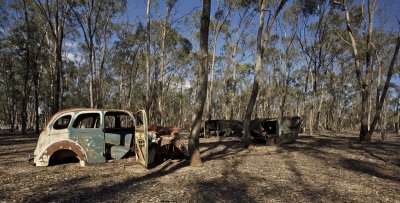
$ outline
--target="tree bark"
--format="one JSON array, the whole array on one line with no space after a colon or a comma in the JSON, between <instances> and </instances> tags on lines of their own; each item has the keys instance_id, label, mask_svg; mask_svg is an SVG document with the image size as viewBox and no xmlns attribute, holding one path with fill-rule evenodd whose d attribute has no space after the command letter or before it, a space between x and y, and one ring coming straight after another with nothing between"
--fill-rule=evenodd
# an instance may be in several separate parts
<instances>
[{"instance_id":1,"label":"tree bark","mask_svg":"<svg viewBox=\"0 0 400 203\"><path fill-rule=\"evenodd\" d=\"M257 33L256 52L256 62L254 70L255 71L253 81L254 81L251 94L246 110L244 121L244 138L243 136L244 146L247 148L250 144L251 139L250 138L250 124L251 118L258 93L259 85L261 83L262 63L263 54L264 50L262 46L262 37L264 25L264 17L266 5L267 4L266 0L262 0L261 2L260 11L260 15L258 29Z\"/></svg>"},{"instance_id":2,"label":"tree bark","mask_svg":"<svg viewBox=\"0 0 400 203\"><path fill-rule=\"evenodd\" d=\"M165 48L167 31L169 28L169 17L172 9L175 3L175 1L169 1L171 2L167 2L167 11L164 20L162 35L161 50L161 59L160 66L161 64L160 73L160 79L158 92L157 105L157 124L161 126L164 124L163 117L163 112L164 92L164 74L166 66L166 46Z\"/></svg>"},{"instance_id":3,"label":"tree bark","mask_svg":"<svg viewBox=\"0 0 400 203\"><path fill-rule=\"evenodd\" d=\"M26 43L25 52L26 53L24 57L26 65L25 70L23 76L23 86L21 106L21 133L25 135L27 128L27 120L28 116L27 114L28 108L27 110L29 96L30 92L29 79L30 81L30 73L32 66L32 60L31 47L32 37L31 35L32 33L30 29L30 23L28 13L28 9L26 4L26 0L23 1L24 11L24 17L27 35Z\"/></svg>"},{"instance_id":4,"label":"tree bark","mask_svg":"<svg viewBox=\"0 0 400 203\"><path fill-rule=\"evenodd\" d=\"M200 64L198 74L198 86L199 88L194 106L194 114L193 121L189 138L189 152L191 160L190 165L196 167L202 165L199 148L199 135L201 128L201 123L204 106L205 101L207 92L208 68L208 48L209 26L210 20L211 0L203 0L203 8L201 20L200 31Z\"/></svg>"},{"instance_id":5,"label":"tree bark","mask_svg":"<svg viewBox=\"0 0 400 203\"><path fill-rule=\"evenodd\" d=\"M222 22L217 21L215 26L214 33L213 45L212 52L211 70L211 74L209 92L207 103L207 119L210 120L212 119L213 103L213 96L214 78L216 55L216 53L218 37L222 28L223 25L226 20L226 19L230 12L230 9L227 14L225 16ZM217 11L219 11L220 5L220 1L218 1L218 4Z\"/></svg>"},{"instance_id":6,"label":"tree bark","mask_svg":"<svg viewBox=\"0 0 400 203\"><path fill-rule=\"evenodd\" d=\"M149 117L150 109L150 66L150 34L151 36L150 30L151 32L150 25L150 8L151 0L148 0L147 2L146 17L147 26L146 39L146 105L145 107L146 113Z\"/></svg>"},{"instance_id":7,"label":"tree bark","mask_svg":"<svg viewBox=\"0 0 400 203\"><path fill-rule=\"evenodd\" d=\"M361 114L361 125L359 138L361 141L365 141L369 142L371 137L368 135L370 130L369 125L369 121L368 117L370 112L369 111L368 106L370 94L370 78L372 73L371 56L371 46L373 27L373 22L374 12L376 1L377 0L373 0L373 4L371 6L371 0L368 0L368 30L366 40L367 44L366 57L366 73L365 77L362 81L361 86L361 99L362 105ZM349 15L345 15L348 20L348 27L350 26L349 19ZM346 8L346 13L348 14L348 10ZM353 45L353 38L352 43Z\"/></svg>"}]
</instances>

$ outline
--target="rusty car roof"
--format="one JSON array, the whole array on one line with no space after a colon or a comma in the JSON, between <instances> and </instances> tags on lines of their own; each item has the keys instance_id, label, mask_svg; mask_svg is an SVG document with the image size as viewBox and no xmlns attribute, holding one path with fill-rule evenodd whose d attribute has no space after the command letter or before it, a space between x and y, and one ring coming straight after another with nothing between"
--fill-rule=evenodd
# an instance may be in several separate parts
<instances>
[{"instance_id":1,"label":"rusty car roof","mask_svg":"<svg viewBox=\"0 0 400 203\"><path fill-rule=\"evenodd\" d=\"M47 125L56 117L64 113L80 111L116 111L125 112L130 114L133 113L128 110L116 109L105 109L89 108L67 108L69 109L64 109L57 112L50 118L47 124Z\"/></svg>"}]
</instances>

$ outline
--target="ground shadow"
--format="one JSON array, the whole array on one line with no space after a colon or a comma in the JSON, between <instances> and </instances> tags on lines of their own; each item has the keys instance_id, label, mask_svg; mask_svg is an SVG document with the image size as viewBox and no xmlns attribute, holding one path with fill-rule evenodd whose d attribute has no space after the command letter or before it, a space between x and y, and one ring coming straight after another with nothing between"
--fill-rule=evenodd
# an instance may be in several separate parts
<instances>
[{"instance_id":1,"label":"ground shadow","mask_svg":"<svg viewBox=\"0 0 400 203\"><path fill-rule=\"evenodd\" d=\"M108 200L116 199L120 193L127 192L131 193L132 195L136 194L140 194L145 192L141 190L140 183L152 181L162 176L170 174L179 169L188 165L187 161L184 160L178 163L172 163L172 162L165 164L159 168L154 170L147 174L139 177L133 177L126 180L122 182L116 183L106 183L106 184L94 187L79 187L79 181L85 181L86 178L81 178L78 182L73 180L69 180L58 183L53 185L53 187L60 188L64 188L63 190L55 193L53 193L39 197L35 196L27 199L37 202L47 202L51 201L60 202L80 202L84 201L89 202L100 202Z\"/></svg>"},{"instance_id":2,"label":"ground shadow","mask_svg":"<svg viewBox=\"0 0 400 203\"><path fill-rule=\"evenodd\" d=\"M392 175L387 174L384 169L380 166L378 164L365 161L344 158L340 160L340 166L346 169L359 173L364 173L373 176L391 181L395 181L400 182L400 174Z\"/></svg>"}]
</instances>

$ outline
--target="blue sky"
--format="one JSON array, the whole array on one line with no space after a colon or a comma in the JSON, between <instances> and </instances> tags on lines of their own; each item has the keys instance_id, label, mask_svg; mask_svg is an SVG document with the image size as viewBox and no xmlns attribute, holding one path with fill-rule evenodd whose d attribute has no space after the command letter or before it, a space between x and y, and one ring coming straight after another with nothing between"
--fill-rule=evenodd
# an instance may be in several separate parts
<instances>
[{"instance_id":1,"label":"blue sky","mask_svg":"<svg viewBox=\"0 0 400 203\"><path fill-rule=\"evenodd\" d=\"M382 9L383 15L387 16L387 23L385 27L388 30L395 29L399 29L398 21L400 21L400 0L377 0L377 10ZM128 0L128 14L130 19L133 19L137 17L141 20L141 22L145 23L146 12L146 8L147 0ZM177 2L176 9L177 13L182 15L189 12L194 9L201 9L202 5L202 0L178 0ZM153 2L157 2L159 8L157 12L153 6L151 12L153 16L158 15L165 16L165 0L152 0ZM217 5L217 0L211 0L211 17L215 13ZM379 16L377 14L375 19L377 24L379 21ZM221 0L222 5L223 0Z\"/></svg>"},{"instance_id":2,"label":"blue sky","mask_svg":"<svg viewBox=\"0 0 400 203\"><path fill-rule=\"evenodd\" d=\"M384 25L384 29L389 32L399 32L400 28L400 0L377 0L377 11L375 17L375 28L379 28L382 20L387 21ZM126 18L128 18L134 22L139 21L146 25L146 8L147 0L128 0L127 10L127 14ZM202 0L178 0L174 12L177 17L183 16L194 10L200 11L202 7ZM151 8L151 13L152 19L158 19L164 16L166 11L165 6L165 0L151 0L156 3L156 9L154 5ZM217 0L211 0L211 17L213 17L216 11L217 4ZM400 83L400 77L398 73L392 80L394 82L398 84ZM220 49L224 42L220 39L218 42ZM192 33L187 33L183 32L182 34L189 38L192 36L186 36ZM248 62L252 63L253 59L248 57ZM254 20L258 22L258 16L256 16ZM222 54L218 49L217 54L218 55ZM197 42L192 42L195 46ZM255 50L249 50L249 55L250 52ZM211 50L210 46L209 48L210 52ZM222 5L223 0L221 0Z\"/></svg>"}]
</instances>

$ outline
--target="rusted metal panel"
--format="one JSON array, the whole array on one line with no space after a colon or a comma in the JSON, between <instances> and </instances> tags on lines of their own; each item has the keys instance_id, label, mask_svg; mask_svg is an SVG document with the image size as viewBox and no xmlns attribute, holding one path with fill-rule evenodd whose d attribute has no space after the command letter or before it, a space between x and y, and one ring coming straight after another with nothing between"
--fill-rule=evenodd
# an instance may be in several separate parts
<instances>
[{"instance_id":1,"label":"rusted metal panel","mask_svg":"<svg viewBox=\"0 0 400 203\"><path fill-rule=\"evenodd\" d=\"M50 159L51 156L56 152L62 150L69 150L75 153L77 157L80 161L81 165L85 165L86 161L87 161L86 154L83 148L77 143L70 140L61 140L56 142L55 142L46 147L44 151L37 156L35 158L35 162L37 166L48 166Z\"/></svg>"},{"instance_id":2,"label":"rusted metal panel","mask_svg":"<svg viewBox=\"0 0 400 203\"><path fill-rule=\"evenodd\" d=\"M70 139L74 140L82 146L87 155L87 162L90 163L105 163L106 161L105 152L104 135L101 134L101 129L95 130L97 129L85 129L84 131L80 132L76 132L75 130L71 130L72 132L70 138Z\"/></svg>"},{"instance_id":3,"label":"rusted metal panel","mask_svg":"<svg viewBox=\"0 0 400 203\"><path fill-rule=\"evenodd\" d=\"M271 145L272 144L285 144L295 142L298 136L299 131L302 120L300 117L297 116L293 117L269 118L262 119L258 118L251 121L251 135L255 138L262 138L266 140L267 144Z\"/></svg>"},{"instance_id":4,"label":"rusted metal panel","mask_svg":"<svg viewBox=\"0 0 400 203\"><path fill-rule=\"evenodd\" d=\"M146 114L144 110L143 110L136 112L135 117L135 154L137 161L145 167L147 168L149 166L149 156L148 158L149 152L149 136L147 118Z\"/></svg>"},{"instance_id":5,"label":"rusted metal panel","mask_svg":"<svg viewBox=\"0 0 400 203\"><path fill-rule=\"evenodd\" d=\"M214 134L218 136L222 135L225 136L230 136L234 135L239 137L242 136L243 127L243 123L241 121L235 120L204 120L202 126L203 136L207 138Z\"/></svg>"}]
</instances>

